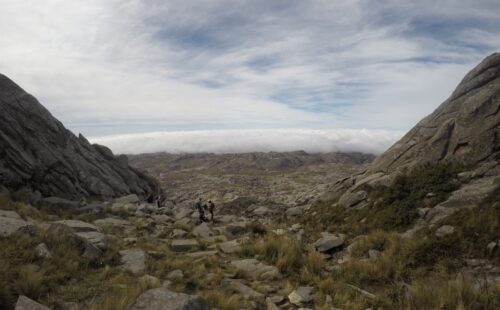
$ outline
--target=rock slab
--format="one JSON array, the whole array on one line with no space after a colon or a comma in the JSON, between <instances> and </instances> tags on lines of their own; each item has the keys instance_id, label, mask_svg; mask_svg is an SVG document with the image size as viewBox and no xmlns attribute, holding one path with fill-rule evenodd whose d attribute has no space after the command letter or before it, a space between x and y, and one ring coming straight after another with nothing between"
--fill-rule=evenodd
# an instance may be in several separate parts
<instances>
[{"instance_id":1,"label":"rock slab","mask_svg":"<svg viewBox=\"0 0 500 310\"><path fill-rule=\"evenodd\" d=\"M163 287L159 288L148 290L141 294L130 308L129 310L210 310L210 306L201 298L197 296L180 293L177 293L170 291Z\"/></svg>"}]
</instances>

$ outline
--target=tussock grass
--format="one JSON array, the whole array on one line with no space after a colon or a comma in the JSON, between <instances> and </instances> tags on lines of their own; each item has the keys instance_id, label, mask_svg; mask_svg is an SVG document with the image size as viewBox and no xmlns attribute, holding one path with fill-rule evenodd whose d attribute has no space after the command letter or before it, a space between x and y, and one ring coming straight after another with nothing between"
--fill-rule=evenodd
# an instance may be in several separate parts
<instances>
[{"instance_id":1,"label":"tussock grass","mask_svg":"<svg viewBox=\"0 0 500 310\"><path fill-rule=\"evenodd\" d=\"M209 290L201 293L201 296L208 302L210 306L222 310L229 310L244 309L249 308L248 302L240 296L232 294L232 292L225 290Z\"/></svg>"}]
</instances>

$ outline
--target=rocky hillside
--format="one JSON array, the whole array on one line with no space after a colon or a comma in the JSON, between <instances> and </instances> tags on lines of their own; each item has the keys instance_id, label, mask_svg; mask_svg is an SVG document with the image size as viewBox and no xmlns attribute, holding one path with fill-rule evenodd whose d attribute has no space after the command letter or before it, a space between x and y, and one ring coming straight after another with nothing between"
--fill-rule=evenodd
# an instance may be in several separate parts
<instances>
[{"instance_id":1,"label":"rocky hillside","mask_svg":"<svg viewBox=\"0 0 500 310\"><path fill-rule=\"evenodd\" d=\"M100 145L91 145L81 134L77 137L67 129L56 119L33 97L5 76L0 75L0 184L12 190L18 190L23 189L34 193L39 192L43 197L54 196L70 199L78 199L84 197L114 197L132 193L144 196L159 190L158 182L128 165L127 157L123 156L116 157L108 148Z\"/></svg>"},{"instance_id":2,"label":"rocky hillside","mask_svg":"<svg viewBox=\"0 0 500 310\"><path fill-rule=\"evenodd\" d=\"M449 98L444 102L431 114L422 120L400 140L374 162L369 169L372 173L380 172L390 173L427 162L452 161L461 163L469 167L476 167L480 164L500 159L500 53L495 53L484 60L475 68L467 74Z\"/></svg>"}]
</instances>

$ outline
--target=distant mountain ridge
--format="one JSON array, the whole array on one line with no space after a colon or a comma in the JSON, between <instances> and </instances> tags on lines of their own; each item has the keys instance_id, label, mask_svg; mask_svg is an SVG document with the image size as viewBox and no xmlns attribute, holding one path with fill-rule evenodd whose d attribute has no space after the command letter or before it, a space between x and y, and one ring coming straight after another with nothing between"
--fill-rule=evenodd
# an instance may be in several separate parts
<instances>
[{"instance_id":1,"label":"distant mountain ridge","mask_svg":"<svg viewBox=\"0 0 500 310\"><path fill-rule=\"evenodd\" d=\"M56 119L38 102L36 98L29 94L7 77L0 74L0 184L12 190L17 190L22 188L41 193L45 197L54 196L70 199L78 199L84 197L95 197L110 198L133 193L144 196L160 190L159 184L152 178L129 166L127 156L121 156L115 157L109 148L99 145L92 145L81 134L77 137L63 126L61 122Z\"/></svg>"}]
</instances>

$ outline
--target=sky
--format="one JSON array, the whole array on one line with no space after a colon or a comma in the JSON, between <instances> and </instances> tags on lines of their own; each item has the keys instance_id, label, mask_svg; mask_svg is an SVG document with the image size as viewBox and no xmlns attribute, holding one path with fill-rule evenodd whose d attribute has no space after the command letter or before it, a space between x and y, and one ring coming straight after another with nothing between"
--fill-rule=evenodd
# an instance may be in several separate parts
<instances>
[{"instance_id":1,"label":"sky","mask_svg":"<svg viewBox=\"0 0 500 310\"><path fill-rule=\"evenodd\" d=\"M418 1L390 0L164 0L0 0L0 73L5 74L33 95L73 132L85 134L93 142L105 143L118 153L136 153L158 151L181 152L212 152L275 151L303 149L307 151L362 151L380 153L448 97L465 74L486 56L500 49L500 0L422 0Z\"/></svg>"}]
</instances>

